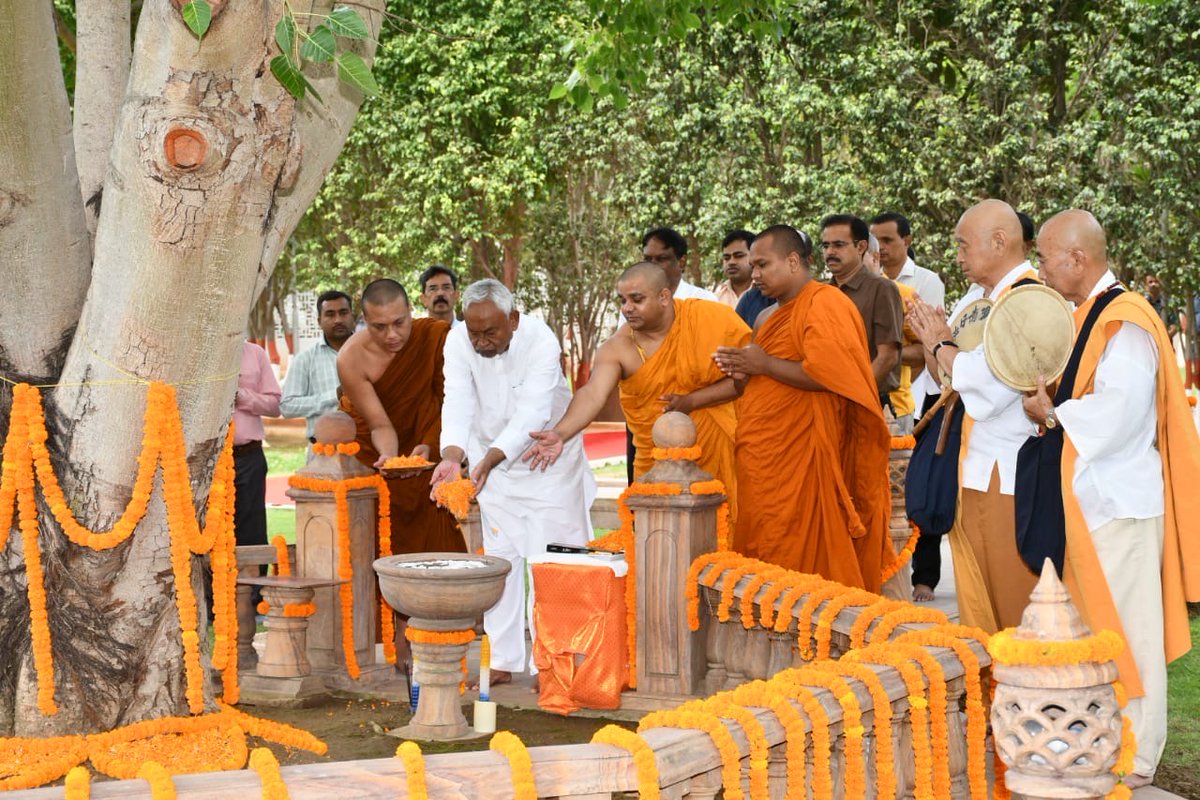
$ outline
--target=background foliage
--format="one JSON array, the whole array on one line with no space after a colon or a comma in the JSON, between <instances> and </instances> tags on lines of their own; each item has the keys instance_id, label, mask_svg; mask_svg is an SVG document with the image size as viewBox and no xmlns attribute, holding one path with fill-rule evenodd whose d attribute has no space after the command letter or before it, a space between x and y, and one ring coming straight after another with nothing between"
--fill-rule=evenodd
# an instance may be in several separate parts
<instances>
[{"instance_id":1,"label":"background foliage","mask_svg":"<svg viewBox=\"0 0 1200 800\"><path fill-rule=\"evenodd\" d=\"M1086 2L1082 0L908 0L887 4L866 0L546 0L443 0L397 6L374 70L384 95L368 102L320 197L295 235L279 277L301 288L355 287L380 274L411 278L433 260L449 263L468 277L499 276L561 328L568 344L586 361L611 314L612 277L637 256L639 234L651 225L672 224L691 241L696 280L719 281L719 240L726 229L786 221L814 232L825 212L902 210L914 223L917 261L942 273L954 293L964 287L953 261L952 228L964 208L982 197L1001 197L1038 220L1073 204L1093 210L1109 232L1113 262L1126 280L1156 270L1178 297L1197 288L1198 217L1195 186L1200 175L1200 4L1187 0Z\"/></svg>"}]
</instances>

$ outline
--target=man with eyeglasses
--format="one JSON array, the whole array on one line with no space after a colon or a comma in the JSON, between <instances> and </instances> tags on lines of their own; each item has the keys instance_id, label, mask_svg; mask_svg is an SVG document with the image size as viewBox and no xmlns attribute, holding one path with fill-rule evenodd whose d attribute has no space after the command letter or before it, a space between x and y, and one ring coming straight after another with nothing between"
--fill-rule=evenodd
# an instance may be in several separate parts
<instances>
[{"instance_id":1,"label":"man with eyeglasses","mask_svg":"<svg viewBox=\"0 0 1200 800\"><path fill-rule=\"evenodd\" d=\"M459 298L457 273L442 264L433 264L422 273L418 281L421 289L420 300L427 310L429 317L447 322L454 328L461 323L454 312Z\"/></svg>"},{"instance_id":2,"label":"man with eyeglasses","mask_svg":"<svg viewBox=\"0 0 1200 800\"><path fill-rule=\"evenodd\" d=\"M864 256L868 247L869 231L865 221L855 216L844 213L826 216L821 223L821 247L825 264L836 286L853 301L861 316L865 328L872 371L883 406L889 403L888 394L900 385L900 352L903 335L904 314L899 292L891 282L870 272L864 266Z\"/></svg>"}]
</instances>

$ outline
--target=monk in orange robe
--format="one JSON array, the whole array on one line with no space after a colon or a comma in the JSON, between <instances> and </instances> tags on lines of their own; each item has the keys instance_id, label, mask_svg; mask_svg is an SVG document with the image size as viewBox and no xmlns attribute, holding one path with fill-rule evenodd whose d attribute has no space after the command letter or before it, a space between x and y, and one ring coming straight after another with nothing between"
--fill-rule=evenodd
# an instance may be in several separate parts
<instances>
[{"instance_id":1,"label":"monk in orange robe","mask_svg":"<svg viewBox=\"0 0 1200 800\"><path fill-rule=\"evenodd\" d=\"M793 228L777 224L757 236L751 246L752 277L764 294L779 301L758 316L753 344L743 348L718 348L716 362L744 389L738 407L736 455L740 517L733 548L748 556L878 593L882 569L894 556L888 537L890 499L887 471L889 440L870 363L864 329L856 306L836 288L810 280L811 245Z\"/></svg>"},{"instance_id":2,"label":"monk in orange robe","mask_svg":"<svg viewBox=\"0 0 1200 800\"><path fill-rule=\"evenodd\" d=\"M388 459L403 453L429 458L432 453L440 453L441 411L443 396L443 347L451 326L441 320L412 318L407 295L401 285L386 278L369 284L361 302L367 329L353 334L340 351L337 363L343 393L341 406L357 423L358 459L367 466L379 467ZM432 503L425 480L389 479L393 553L436 552L464 552L464 539L452 515Z\"/></svg>"},{"instance_id":3,"label":"monk in orange robe","mask_svg":"<svg viewBox=\"0 0 1200 800\"><path fill-rule=\"evenodd\" d=\"M739 346L749 341L750 330L729 306L701 299L674 300L663 269L650 262L641 262L627 269L617 282L625 324L599 348L589 382L575 394L565 414L551 430L531 433L536 442L523 456L534 466L553 463L561 451L563 442L581 431L599 413L614 388L620 387L621 404L636 447L635 478L644 474L654 465L651 427L661 414L671 410L689 414L696 426L701 454L697 464L724 483L731 503L731 518L736 520L736 484L733 447L736 424L734 383L712 363L711 354L720 346Z\"/></svg>"}]
</instances>

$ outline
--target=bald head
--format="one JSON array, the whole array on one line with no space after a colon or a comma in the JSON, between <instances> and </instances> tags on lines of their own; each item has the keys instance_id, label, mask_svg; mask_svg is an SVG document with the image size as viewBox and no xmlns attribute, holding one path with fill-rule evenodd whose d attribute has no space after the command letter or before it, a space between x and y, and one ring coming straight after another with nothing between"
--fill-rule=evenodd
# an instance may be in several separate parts
<instances>
[{"instance_id":1,"label":"bald head","mask_svg":"<svg viewBox=\"0 0 1200 800\"><path fill-rule=\"evenodd\" d=\"M1007 202L989 198L969 208L961 217L955 231L955 240L958 247L957 259L966 277L990 290L1006 275L1026 259L1021 223L1017 214Z\"/></svg>"},{"instance_id":2,"label":"bald head","mask_svg":"<svg viewBox=\"0 0 1200 800\"><path fill-rule=\"evenodd\" d=\"M668 277L661 267L651 261L644 261L633 264L625 270L618 279L618 284L625 283L634 279L640 279L644 281L643 288L651 293L656 293L662 289L670 289Z\"/></svg>"},{"instance_id":3,"label":"bald head","mask_svg":"<svg viewBox=\"0 0 1200 800\"><path fill-rule=\"evenodd\" d=\"M1043 225L1037 237L1037 250L1041 277L1049 285L1069 300L1079 305L1086 301L1092 290L1108 270L1105 232L1091 213L1078 209L1069 209L1054 216Z\"/></svg>"}]
</instances>

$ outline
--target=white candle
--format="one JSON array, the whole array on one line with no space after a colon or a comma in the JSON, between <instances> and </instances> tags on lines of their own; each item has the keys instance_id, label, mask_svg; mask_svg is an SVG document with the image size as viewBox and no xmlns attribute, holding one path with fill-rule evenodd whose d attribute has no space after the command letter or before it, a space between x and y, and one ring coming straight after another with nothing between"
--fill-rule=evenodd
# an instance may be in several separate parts
<instances>
[{"instance_id":1,"label":"white candle","mask_svg":"<svg viewBox=\"0 0 1200 800\"><path fill-rule=\"evenodd\" d=\"M497 706L495 702L480 700L474 701L474 728L475 732L481 734L494 733L496 730L496 722Z\"/></svg>"}]
</instances>

